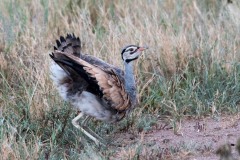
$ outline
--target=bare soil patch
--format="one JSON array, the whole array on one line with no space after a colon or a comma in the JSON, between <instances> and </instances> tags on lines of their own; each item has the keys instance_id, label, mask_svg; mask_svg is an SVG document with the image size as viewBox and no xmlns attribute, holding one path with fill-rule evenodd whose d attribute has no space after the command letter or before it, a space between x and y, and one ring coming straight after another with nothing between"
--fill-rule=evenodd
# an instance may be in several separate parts
<instances>
[{"instance_id":1,"label":"bare soil patch","mask_svg":"<svg viewBox=\"0 0 240 160\"><path fill-rule=\"evenodd\" d=\"M124 145L124 148L119 149L118 153L115 158L125 159L126 158L134 158L138 153L139 159L156 159L154 158L162 159L185 159L206 160L210 160L219 159L219 155L216 155L216 150L221 146L225 144L230 144L234 158L238 159L239 157L235 148L237 140L240 136L240 115L231 116L223 116L216 118L208 117L200 119L185 118L182 122L176 125L178 129L174 131L172 127L164 125L167 123L159 120L157 126L154 126L150 131L142 133L136 134L132 133L123 133L116 135L117 141ZM136 145L131 145L134 143Z\"/></svg>"}]
</instances>

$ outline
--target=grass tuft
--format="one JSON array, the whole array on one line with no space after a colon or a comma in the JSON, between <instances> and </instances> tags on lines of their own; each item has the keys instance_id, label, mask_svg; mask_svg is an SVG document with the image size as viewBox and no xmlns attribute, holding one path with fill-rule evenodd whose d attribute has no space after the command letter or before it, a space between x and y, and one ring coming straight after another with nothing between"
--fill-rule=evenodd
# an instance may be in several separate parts
<instances>
[{"instance_id":1,"label":"grass tuft","mask_svg":"<svg viewBox=\"0 0 240 160\"><path fill-rule=\"evenodd\" d=\"M4 159L77 159L81 157L85 159L103 159L116 156L117 149L109 151L96 147L71 125L71 119L76 115L70 105L62 101L58 94L49 77L49 67L50 59L48 55L52 51L56 38L67 33L74 33L81 38L84 53L89 53L117 66L122 67L120 52L125 45L130 44L148 45L149 49L136 63L136 74L138 86L140 104L134 112L116 126L95 121L90 122L90 126L101 135L111 135L123 132L128 132L136 135L140 132L147 132L156 126L159 117L166 117L176 133L182 118L186 116L220 116L224 114L235 114L239 112L240 90L239 82L240 76L240 69L239 62L240 58L239 19L239 2L226 3L225 1L215 1L211 0L195 1L183 0L153 1L135 0L126 2L109 0L103 1L96 1L92 0L84 1L75 0L69 1L60 1L38 0L26 1L22 0L14 1L3 0L0 6L0 111L0 153ZM118 156L128 159L141 159L145 152L147 153L146 146L141 142L128 147L123 147ZM158 152L159 148L142 158L160 157L169 158L180 150L171 151L164 149Z\"/></svg>"}]
</instances>

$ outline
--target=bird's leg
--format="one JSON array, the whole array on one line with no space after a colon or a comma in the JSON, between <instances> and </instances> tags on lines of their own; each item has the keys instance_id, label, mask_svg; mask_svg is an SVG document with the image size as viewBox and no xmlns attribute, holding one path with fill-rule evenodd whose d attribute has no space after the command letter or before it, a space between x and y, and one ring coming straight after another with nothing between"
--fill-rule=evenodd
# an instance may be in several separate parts
<instances>
[{"instance_id":1,"label":"bird's leg","mask_svg":"<svg viewBox=\"0 0 240 160\"><path fill-rule=\"evenodd\" d=\"M79 115L72 120L72 124L77 128L81 130L84 134L94 141L97 145L102 144L97 138L93 136L88 132L87 132L85 128L84 130L85 127L80 126L77 122L78 120L84 116L85 115L81 112Z\"/></svg>"},{"instance_id":2,"label":"bird's leg","mask_svg":"<svg viewBox=\"0 0 240 160\"><path fill-rule=\"evenodd\" d=\"M91 118L88 114L85 119L82 121L82 125L85 126L86 126L86 125Z\"/></svg>"},{"instance_id":3,"label":"bird's leg","mask_svg":"<svg viewBox=\"0 0 240 160\"><path fill-rule=\"evenodd\" d=\"M88 123L91 118L92 120L92 117L87 115L87 117L83 120L82 125L83 128L92 135L98 139L102 140L100 141L105 141L105 140L93 131L88 127L87 128L87 123Z\"/></svg>"}]
</instances>

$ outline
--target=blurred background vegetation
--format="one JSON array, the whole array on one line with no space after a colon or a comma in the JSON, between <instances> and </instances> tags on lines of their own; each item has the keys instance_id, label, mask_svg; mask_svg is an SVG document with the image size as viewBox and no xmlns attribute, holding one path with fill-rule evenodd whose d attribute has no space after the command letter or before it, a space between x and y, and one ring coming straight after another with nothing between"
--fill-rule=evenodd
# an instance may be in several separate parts
<instances>
[{"instance_id":1,"label":"blurred background vegetation","mask_svg":"<svg viewBox=\"0 0 240 160\"><path fill-rule=\"evenodd\" d=\"M1 0L0 5L0 152L4 159L76 159L80 156L84 159L90 159L113 157L116 151L97 150L92 143L82 139L82 135L71 125L71 119L77 114L68 104L62 101L51 82L48 69L50 61L48 54L52 51L56 38L67 33L74 33L81 38L84 53L89 53L117 66L122 66L120 52L122 47L128 44L148 45L149 49L136 64L136 76L138 87L140 105L131 115L116 126L95 121L91 122L91 126L99 134L113 134L119 132L137 132L151 129L152 125L156 124L159 117L163 117L170 121L173 126L177 121L186 116L200 117L205 116L219 117L224 114L235 114L239 113L240 89L240 38L239 34L240 28L240 3L235 0L155 0L128 0L124 1L102 0L53 0ZM128 157L130 153L123 156Z\"/></svg>"}]
</instances>

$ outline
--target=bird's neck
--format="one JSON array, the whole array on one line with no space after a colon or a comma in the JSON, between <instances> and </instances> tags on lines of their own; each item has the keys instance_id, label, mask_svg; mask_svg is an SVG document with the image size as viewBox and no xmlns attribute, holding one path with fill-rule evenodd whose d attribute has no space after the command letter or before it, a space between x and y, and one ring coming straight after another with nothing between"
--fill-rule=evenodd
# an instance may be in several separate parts
<instances>
[{"instance_id":1,"label":"bird's neck","mask_svg":"<svg viewBox=\"0 0 240 160\"><path fill-rule=\"evenodd\" d=\"M136 88L134 74L134 68L133 61L129 62L124 62L125 70L125 89L128 94L130 98L133 103L136 103Z\"/></svg>"}]
</instances>

